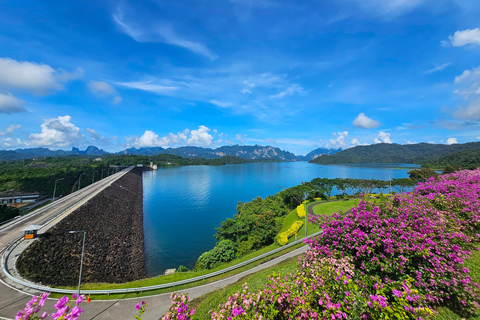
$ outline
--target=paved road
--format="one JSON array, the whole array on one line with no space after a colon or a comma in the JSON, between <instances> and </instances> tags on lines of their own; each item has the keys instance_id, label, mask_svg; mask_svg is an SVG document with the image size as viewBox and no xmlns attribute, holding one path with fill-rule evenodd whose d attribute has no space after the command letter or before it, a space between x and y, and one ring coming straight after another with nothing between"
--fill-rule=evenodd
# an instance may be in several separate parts
<instances>
[{"instance_id":1,"label":"paved road","mask_svg":"<svg viewBox=\"0 0 480 320\"><path fill-rule=\"evenodd\" d=\"M170 302L170 293L157 295L148 297L128 299L115 300L93 301L87 304L82 302L81 307L85 310L80 319L110 320L113 319L133 319L136 314L135 305L143 300L149 303L146 313L142 316L142 320L157 320L167 312ZM291 257L297 256L305 252L310 246L305 246L262 264L258 266L234 276L208 284L188 289L178 291L179 293L188 292L190 298L195 298L224 287L228 285L236 282L247 275L272 266ZM0 288L0 318L6 319L13 318L18 310L23 309L26 303L30 300L30 296L11 288L2 285ZM54 311L53 304L57 301L52 299L48 299L43 310L50 314Z\"/></svg>"}]
</instances>

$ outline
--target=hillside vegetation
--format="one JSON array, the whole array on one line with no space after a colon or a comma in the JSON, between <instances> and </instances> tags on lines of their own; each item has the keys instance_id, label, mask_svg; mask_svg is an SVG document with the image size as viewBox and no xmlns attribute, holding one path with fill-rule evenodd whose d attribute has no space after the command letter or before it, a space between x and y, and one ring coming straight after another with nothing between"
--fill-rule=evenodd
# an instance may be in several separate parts
<instances>
[{"instance_id":1,"label":"hillside vegetation","mask_svg":"<svg viewBox=\"0 0 480 320\"><path fill-rule=\"evenodd\" d=\"M415 163L420 164L434 161L442 157L459 151L474 150L480 151L480 142L473 142L471 143L447 145L437 144L430 144L424 143L408 145L390 144L383 143L366 146L358 146L348 149L342 151L332 155L322 155L310 161L311 163L324 164L337 164L360 163Z\"/></svg>"},{"instance_id":2,"label":"hillside vegetation","mask_svg":"<svg viewBox=\"0 0 480 320\"><path fill-rule=\"evenodd\" d=\"M468 150L464 151L456 152L433 161L423 164L422 163L422 167L433 168L438 168L443 169L449 167L456 169L460 168L463 169L474 169L480 166L480 150Z\"/></svg>"}]
</instances>

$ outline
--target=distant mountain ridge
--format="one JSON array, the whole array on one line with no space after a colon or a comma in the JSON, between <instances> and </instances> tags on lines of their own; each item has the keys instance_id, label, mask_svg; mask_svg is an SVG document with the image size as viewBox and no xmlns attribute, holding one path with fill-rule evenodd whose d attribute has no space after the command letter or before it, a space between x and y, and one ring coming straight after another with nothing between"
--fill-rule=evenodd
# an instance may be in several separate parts
<instances>
[{"instance_id":1,"label":"distant mountain ridge","mask_svg":"<svg viewBox=\"0 0 480 320\"><path fill-rule=\"evenodd\" d=\"M293 153L269 146L246 146L234 145L232 146L223 146L215 149L189 146L176 148L171 148L165 149L160 147L144 148L132 148L116 153L119 154L154 155L159 154L166 154L177 155L186 158L202 157L208 159L218 158L224 156L236 156L245 159L250 160L269 159L281 161L297 161L297 157Z\"/></svg>"},{"instance_id":2,"label":"distant mountain ridge","mask_svg":"<svg viewBox=\"0 0 480 320\"><path fill-rule=\"evenodd\" d=\"M446 145L440 144L433 144L423 143L406 145L390 144L384 143L365 146L358 146L338 152L332 155L322 155L310 161L311 163L324 164L338 164L361 163L416 163L418 164L430 162L452 153L467 150L480 150L480 142L470 142L472 143Z\"/></svg>"},{"instance_id":3,"label":"distant mountain ridge","mask_svg":"<svg viewBox=\"0 0 480 320\"><path fill-rule=\"evenodd\" d=\"M318 148L310 152L306 155L304 156L298 155L296 156L298 161L309 161L314 159L322 155L329 155L334 154L338 152L342 151L342 149L332 149L322 148Z\"/></svg>"},{"instance_id":4,"label":"distant mountain ridge","mask_svg":"<svg viewBox=\"0 0 480 320\"><path fill-rule=\"evenodd\" d=\"M137 148L131 148L115 153L109 153L94 146L90 146L83 150L73 147L71 151L58 150L54 151L47 148L36 148L9 150L0 151L0 161L17 160L30 158L49 157L72 156L99 156L111 154L123 154L144 155L148 156L162 154L167 154L179 156L186 158L193 158L202 157L208 159L214 159L226 156L234 156L249 160L262 160L285 161L297 161L296 157L293 153L269 146L246 146L235 145L231 146L223 146L215 149L199 147L189 146L165 149L161 147Z\"/></svg>"},{"instance_id":5,"label":"distant mountain ridge","mask_svg":"<svg viewBox=\"0 0 480 320\"><path fill-rule=\"evenodd\" d=\"M59 150L50 150L47 148L38 147L40 148L31 148L11 150L0 150L0 160L4 161L7 160L18 160L31 158L46 157L74 156L82 155L95 156L103 155L108 153L103 150L98 148L94 146L90 146L82 151L77 148L73 147L71 151Z\"/></svg>"}]
</instances>

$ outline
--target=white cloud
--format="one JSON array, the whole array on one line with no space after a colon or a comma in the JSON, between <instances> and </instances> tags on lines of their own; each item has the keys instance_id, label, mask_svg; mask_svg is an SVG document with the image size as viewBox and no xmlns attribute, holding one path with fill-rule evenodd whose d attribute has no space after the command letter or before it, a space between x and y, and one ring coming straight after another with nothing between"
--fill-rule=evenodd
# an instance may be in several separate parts
<instances>
[{"instance_id":1,"label":"white cloud","mask_svg":"<svg viewBox=\"0 0 480 320\"><path fill-rule=\"evenodd\" d=\"M66 82L78 79L83 77L84 73L84 70L81 68L76 68L73 72L69 73L62 69L60 69L60 73L56 76L57 79L62 82Z\"/></svg>"},{"instance_id":2,"label":"white cloud","mask_svg":"<svg viewBox=\"0 0 480 320\"><path fill-rule=\"evenodd\" d=\"M41 126L41 133L34 133L29 135L25 144L28 146L61 147L68 147L84 141L84 136L80 133L80 129L70 122L71 120L71 116L67 115L51 119L44 119L44 122Z\"/></svg>"},{"instance_id":3,"label":"white cloud","mask_svg":"<svg viewBox=\"0 0 480 320\"><path fill-rule=\"evenodd\" d=\"M116 90L109 84L105 82L101 81L96 81L90 80L88 87L92 93L93 93L100 96L108 95L112 95L116 93Z\"/></svg>"},{"instance_id":4,"label":"white cloud","mask_svg":"<svg viewBox=\"0 0 480 320\"><path fill-rule=\"evenodd\" d=\"M476 28L474 29L468 29L461 31L456 31L453 36L449 36L449 38L451 45L457 47L464 46L468 44L480 44L480 28Z\"/></svg>"},{"instance_id":5,"label":"white cloud","mask_svg":"<svg viewBox=\"0 0 480 320\"><path fill-rule=\"evenodd\" d=\"M158 34L164 38L164 42L171 45L182 47L195 53L207 57L213 61L219 58L219 56L211 51L204 45L198 42L193 41L189 40L183 38L177 34L175 32L172 27L163 27L158 29Z\"/></svg>"},{"instance_id":6,"label":"white cloud","mask_svg":"<svg viewBox=\"0 0 480 320\"><path fill-rule=\"evenodd\" d=\"M374 140L375 143L392 143L391 137L390 133L382 132L380 132L376 138Z\"/></svg>"},{"instance_id":7,"label":"white cloud","mask_svg":"<svg viewBox=\"0 0 480 320\"><path fill-rule=\"evenodd\" d=\"M25 112L26 110L24 107L24 101L19 99L15 97L9 93L8 94L4 94L0 93L0 113L14 113Z\"/></svg>"},{"instance_id":8,"label":"white cloud","mask_svg":"<svg viewBox=\"0 0 480 320\"><path fill-rule=\"evenodd\" d=\"M241 135L240 134L236 134L236 138L241 145L244 145L245 144L243 139Z\"/></svg>"},{"instance_id":9,"label":"white cloud","mask_svg":"<svg viewBox=\"0 0 480 320\"><path fill-rule=\"evenodd\" d=\"M198 130L192 130L190 133L190 137L187 139L186 144L189 145L194 145L198 146L207 147L211 145L213 138L213 136L208 133L211 130L205 126L201 125Z\"/></svg>"},{"instance_id":10,"label":"white cloud","mask_svg":"<svg viewBox=\"0 0 480 320\"><path fill-rule=\"evenodd\" d=\"M456 138L448 138L446 143L449 145L456 144L458 144L458 142Z\"/></svg>"},{"instance_id":11,"label":"white cloud","mask_svg":"<svg viewBox=\"0 0 480 320\"><path fill-rule=\"evenodd\" d=\"M376 128L381 125L381 123L372 119L368 118L364 113L360 113L357 117L353 122L353 125L356 127L366 129L371 129Z\"/></svg>"},{"instance_id":12,"label":"white cloud","mask_svg":"<svg viewBox=\"0 0 480 320\"><path fill-rule=\"evenodd\" d=\"M13 125L13 124L9 126L5 131L1 132L0 131L0 136L4 136L9 135L15 131L16 130L22 127L20 126L22 125Z\"/></svg>"},{"instance_id":13,"label":"white cloud","mask_svg":"<svg viewBox=\"0 0 480 320\"><path fill-rule=\"evenodd\" d=\"M293 84L285 90L279 93L274 95L270 95L270 99L278 99L283 98L288 95L292 95L296 93L300 93L304 92L304 89L300 86L297 84Z\"/></svg>"},{"instance_id":14,"label":"white cloud","mask_svg":"<svg viewBox=\"0 0 480 320\"><path fill-rule=\"evenodd\" d=\"M331 139L329 139L329 141L333 148L334 147L340 148L344 149L347 148L348 144L347 140L348 136L348 131L342 131L344 132L333 133L333 134L335 138Z\"/></svg>"},{"instance_id":15,"label":"white cloud","mask_svg":"<svg viewBox=\"0 0 480 320\"><path fill-rule=\"evenodd\" d=\"M114 100L113 98L113 103L116 104L120 103L122 101L122 97L118 95L117 96L117 91L109 84L105 82L101 81L96 81L90 80L89 84L88 82L88 87L92 93L100 97L115 95Z\"/></svg>"},{"instance_id":16,"label":"white cloud","mask_svg":"<svg viewBox=\"0 0 480 320\"><path fill-rule=\"evenodd\" d=\"M129 88L141 90L154 93L157 94L167 94L180 88L177 88L179 87L162 85L151 83L154 81L145 81L143 82L117 82L118 85L124 86Z\"/></svg>"},{"instance_id":17,"label":"white cloud","mask_svg":"<svg viewBox=\"0 0 480 320\"><path fill-rule=\"evenodd\" d=\"M64 71L59 73L49 65L25 61L21 62L8 58L0 58L0 84L9 88L28 90L37 94L45 94L52 90L61 90L64 88L58 81L67 81L78 78L79 76L83 75L83 70L79 69L70 74Z\"/></svg>"},{"instance_id":18,"label":"white cloud","mask_svg":"<svg viewBox=\"0 0 480 320\"><path fill-rule=\"evenodd\" d=\"M135 147L139 148L144 147L161 147L165 148L177 146L181 144L192 146L196 146L207 147L211 146L214 137L209 133L210 129L202 125L196 130L192 130L186 129L182 132L176 134L170 133L166 136L160 137L154 132L147 129L141 137L135 136L126 138L127 145L130 147Z\"/></svg>"},{"instance_id":19,"label":"white cloud","mask_svg":"<svg viewBox=\"0 0 480 320\"><path fill-rule=\"evenodd\" d=\"M445 64L438 65L431 69L424 71L424 74L429 74L439 71L443 70L450 65L452 64L450 63L443 63Z\"/></svg>"},{"instance_id":20,"label":"white cloud","mask_svg":"<svg viewBox=\"0 0 480 320\"><path fill-rule=\"evenodd\" d=\"M213 99L214 100L210 100L209 102L214 105L218 106L222 108L228 108L233 106L233 103L228 102L224 102Z\"/></svg>"},{"instance_id":21,"label":"white cloud","mask_svg":"<svg viewBox=\"0 0 480 320\"><path fill-rule=\"evenodd\" d=\"M113 20L119 25L123 32L138 42L160 42L184 48L194 53L207 57L212 61L218 59L218 55L213 52L204 45L202 43L186 39L179 35L169 26L150 26L147 28L136 26L132 26L134 23L127 22L124 16L123 10L120 6L113 16Z\"/></svg>"},{"instance_id":22,"label":"white cloud","mask_svg":"<svg viewBox=\"0 0 480 320\"><path fill-rule=\"evenodd\" d=\"M466 101L466 105L462 106L458 106L456 112L455 110L454 115L457 119L479 121L480 119L480 67L477 67L470 70L466 70L460 75L455 78L455 82L460 88L453 91L460 96Z\"/></svg>"}]
</instances>

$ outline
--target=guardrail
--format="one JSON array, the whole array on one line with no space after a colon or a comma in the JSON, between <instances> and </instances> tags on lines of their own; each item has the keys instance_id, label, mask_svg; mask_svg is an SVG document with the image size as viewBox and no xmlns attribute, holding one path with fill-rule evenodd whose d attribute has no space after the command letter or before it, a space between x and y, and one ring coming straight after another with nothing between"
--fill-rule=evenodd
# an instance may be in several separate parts
<instances>
[{"instance_id":1,"label":"guardrail","mask_svg":"<svg viewBox=\"0 0 480 320\"><path fill-rule=\"evenodd\" d=\"M320 231L301 239L251 259L230 267L204 275L184 280L174 282L143 287L118 289L102 290L81 290L81 293L86 294L105 294L126 293L141 292L177 286L207 279L239 268L264 258L298 244L303 242L303 240L311 238L322 233L322 231ZM12 243L7 249L2 258L2 270L7 277L13 281L26 287L40 291L67 294L72 294L77 292L77 290L63 289L53 288L45 286L33 284L14 277L9 273L6 267L6 263L9 255L13 249L23 238L20 239Z\"/></svg>"}]
</instances>

